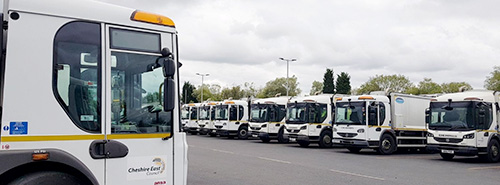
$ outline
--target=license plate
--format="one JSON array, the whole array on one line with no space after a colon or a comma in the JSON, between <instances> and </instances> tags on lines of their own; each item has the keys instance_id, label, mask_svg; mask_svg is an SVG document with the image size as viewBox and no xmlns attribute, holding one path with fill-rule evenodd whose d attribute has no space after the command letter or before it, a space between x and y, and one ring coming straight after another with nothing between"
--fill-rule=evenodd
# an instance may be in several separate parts
<instances>
[{"instance_id":1,"label":"license plate","mask_svg":"<svg viewBox=\"0 0 500 185\"><path fill-rule=\"evenodd\" d=\"M217 131L215 130L210 131L213 133L214 133Z\"/></svg>"},{"instance_id":2,"label":"license plate","mask_svg":"<svg viewBox=\"0 0 500 185\"><path fill-rule=\"evenodd\" d=\"M293 141L292 142L296 141L296 138L289 138L289 141Z\"/></svg>"},{"instance_id":3,"label":"license plate","mask_svg":"<svg viewBox=\"0 0 500 185\"><path fill-rule=\"evenodd\" d=\"M341 143L341 141L337 139L333 139L332 142L335 143Z\"/></svg>"},{"instance_id":4,"label":"license plate","mask_svg":"<svg viewBox=\"0 0 500 185\"><path fill-rule=\"evenodd\" d=\"M454 154L454 150L441 150L441 153L450 154Z\"/></svg>"},{"instance_id":5,"label":"license plate","mask_svg":"<svg viewBox=\"0 0 500 185\"><path fill-rule=\"evenodd\" d=\"M252 137L258 137L258 135L254 134L253 133Z\"/></svg>"}]
</instances>

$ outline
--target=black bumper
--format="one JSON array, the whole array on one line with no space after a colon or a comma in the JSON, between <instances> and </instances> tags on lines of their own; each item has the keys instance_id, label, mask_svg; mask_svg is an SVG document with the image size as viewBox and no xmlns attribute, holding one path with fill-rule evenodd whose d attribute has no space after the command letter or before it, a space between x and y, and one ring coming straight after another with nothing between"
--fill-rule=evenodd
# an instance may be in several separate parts
<instances>
[{"instance_id":1,"label":"black bumper","mask_svg":"<svg viewBox=\"0 0 500 185\"><path fill-rule=\"evenodd\" d=\"M465 146L460 146L444 145L428 144L426 148L429 151L434 152L438 152L440 153L444 151L448 151L446 152L453 151L454 156L455 155L464 156L474 156L480 154L486 154L486 148L481 148Z\"/></svg>"}]
</instances>

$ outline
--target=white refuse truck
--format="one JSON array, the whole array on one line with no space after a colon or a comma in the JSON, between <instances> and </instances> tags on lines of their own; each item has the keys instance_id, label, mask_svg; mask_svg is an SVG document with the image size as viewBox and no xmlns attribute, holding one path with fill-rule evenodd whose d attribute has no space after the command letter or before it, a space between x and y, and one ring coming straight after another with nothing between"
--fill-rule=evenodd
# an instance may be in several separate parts
<instances>
[{"instance_id":1,"label":"white refuse truck","mask_svg":"<svg viewBox=\"0 0 500 185\"><path fill-rule=\"evenodd\" d=\"M202 135L210 134L208 135L212 136L216 136L216 132L214 124L215 116L215 111L217 103L218 102L206 102L201 105L199 109L199 122L198 120L199 132Z\"/></svg>"},{"instance_id":2,"label":"white refuse truck","mask_svg":"<svg viewBox=\"0 0 500 185\"><path fill-rule=\"evenodd\" d=\"M439 152L443 159L450 160L456 155L465 156L478 156L484 160L490 162L498 162L500 158L500 138L499 123L500 111L499 104L500 92L496 92L483 90L473 90L464 92L441 95L431 101L427 116L428 126L428 150Z\"/></svg>"},{"instance_id":3,"label":"white refuse truck","mask_svg":"<svg viewBox=\"0 0 500 185\"><path fill-rule=\"evenodd\" d=\"M251 136L258 138L262 140L262 142L270 142L271 139L276 139L278 142L283 143L288 142L288 138L284 137L286 108L286 105L291 97L283 97L276 97L254 100L251 106L250 116L249 123L249 131Z\"/></svg>"},{"instance_id":4,"label":"white refuse truck","mask_svg":"<svg viewBox=\"0 0 500 185\"><path fill-rule=\"evenodd\" d=\"M226 100L216 106L214 126L216 127L216 133L221 136L228 136L229 138L233 138L236 136L240 139L247 139L249 134L248 133L248 128L249 106L250 102L242 100Z\"/></svg>"},{"instance_id":5,"label":"white refuse truck","mask_svg":"<svg viewBox=\"0 0 500 185\"><path fill-rule=\"evenodd\" d=\"M342 145L352 152L358 152L363 148L369 148L374 149L381 154L390 154L394 152L399 148L416 148L425 149L426 145L426 136L427 132L425 124L425 111L429 104L431 98L418 96L395 93L391 93L390 96L380 95L367 95L344 97L339 97L335 99L336 106L333 130L333 143Z\"/></svg>"},{"instance_id":6,"label":"white refuse truck","mask_svg":"<svg viewBox=\"0 0 500 185\"><path fill-rule=\"evenodd\" d=\"M0 18L0 47L1 56L0 65L0 184L17 185L49 184L54 185L77 184L89 185L186 184L187 170L187 146L185 133L180 133L179 102L179 71L177 33L173 20L163 16L94 1L78 0L12 0L4 2Z\"/></svg>"},{"instance_id":7,"label":"white refuse truck","mask_svg":"<svg viewBox=\"0 0 500 185\"><path fill-rule=\"evenodd\" d=\"M331 94L320 94L320 95L292 98L287 105L287 112L285 128L285 137L289 138L290 141L297 141L298 144L303 147L307 147L312 142L317 142L320 147L332 147L332 127L331 123L332 113L334 106L332 98L335 97Z\"/></svg>"},{"instance_id":8,"label":"white refuse truck","mask_svg":"<svg viewBox=\"0 0 500 185\"><path fill-rule=\"evenodd\" d=\"M198 134L200 128L198 124L199 118L199 109L202 105L202 103L191 103L186 105L185 105L189 115L188 119L183 120L184 127L183 130L188 133L190 133L194 135Z\"/></svg>"}]
</instances>

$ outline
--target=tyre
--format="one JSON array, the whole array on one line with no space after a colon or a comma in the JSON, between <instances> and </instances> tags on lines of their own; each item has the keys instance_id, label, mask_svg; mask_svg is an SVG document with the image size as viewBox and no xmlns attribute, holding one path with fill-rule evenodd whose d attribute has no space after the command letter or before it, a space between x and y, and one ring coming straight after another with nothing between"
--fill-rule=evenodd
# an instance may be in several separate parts
<instances>
[{"instance_id":1,"label":"tyre","mask_svg":"<svg viewBox=\"0 0 500 185\"><path fill-rule=\"evenodd\" d=\"M215 133L210 132L209 135L211 137L216 137L218 135Z\"/></svg>"},{"instance_id":2,"label":"tyre","mask_svg":"<svg viewBox=\"0 0 500 185\"><path fill-rule=\"evenodd\" d=\"M204 130L205 131L199 131L199 134L202 135L207 135L208 132Z\"/></svg>"},{"instance_id":3,"label":"tyre","mask_svg":"<svg viewBox=\"0 0 500 185\"><path fill-rule=\"evenodd\" d=\"M395 140L392 136L388 134L384 134L381 138L381 139L379 144L378 153L385 155L392 154L396 149L396 145Z\"/></svg>"},{"instance_id":4,"label":"tyre","mask_svg":"<svg viewBox=\"0 0 500 185\"><path fill-rule=\"evenodd\" d=\"M308 147L310 143L311 142L307 141L298 140L297 143L302 147Z\"/></svg>"},{"instance_id":5,"label":"tyre","mask_svg":"<svg viewBox=\"0 0 500 185\"><path fill-rule=\"evenodd\" d=\"M244 125L242 126L240 126L238 130L238 139L248 139L248 126Z\"/></svg>"},{"instance_id":6,"label":"tyre","mask_svg":"<svg viewBox=\"0 0 500 185\"><path fill-rule=\"evenodd\" d=\"M448 161L453 159L454 155L455 154L452 154L440 153L440 155L443 159Z\"/></svg>"},{"instance_id":7,"label":"tyre","mask_svg":"<svg viewBox=\"0 0 500 185\"><path fill-rule=\"evenodd\" d=\"M191 131L189 132L193 135L197 135L199 133L196 131Z\"/></svg>"},{"instance_id":8,"label":"tyre","mask_svg":"<svg viewBox=\"0 0 500 185\"><path fill-rule=\"evenodd\" d=\"M350 147L346 148L352 153L359 153L361 149L361 148Z\"/></svg>"},{"instance_id":9,"label":"tyre","mask_svg":"<svg viewBox=\"0 0 500 185\"><path fill-rule=\"evenodd\" d=\"M488 153L480 157L481 159L487 162L498 162L500 159L500 148L498 140L492 139L488 145L487 152Z\"/></svg>"},{"instance_id":10,"label":"tyre","mask_svg":"<svg viewBox=\"0 0 500 185\"><path fill-rule=\"evenodd\" d=\"M281 127L278 133L278 135L277 139L279 143L288 143L289 141L289 139L284 136L284 127Z\"/></svg>"},{"instance_id":11,"label":"tyre","mask_svg":"<svg viewBox=\"0 0 500 185\"><path fill-rule=\"evenodd\" d=\"M329 130L326 130L322 131L320 135L320 139L318 143L321 148L327 148L332 147L332 132Z\"/></svg>"},{"instance_id":12,"label":"tyre","mask_svg":"<svg viewBox=\"0 0 500 185\"><path fill-rule=\"evenodd\" d=\"M84 183L87 181L78 178L72 175L66 173L54 171L39 171L41 172L37 172L29 173L18 178L8 183L8 185L69 185L67 184L76 185L86 185L90 183Z\"/></svg>"}]
</instances>

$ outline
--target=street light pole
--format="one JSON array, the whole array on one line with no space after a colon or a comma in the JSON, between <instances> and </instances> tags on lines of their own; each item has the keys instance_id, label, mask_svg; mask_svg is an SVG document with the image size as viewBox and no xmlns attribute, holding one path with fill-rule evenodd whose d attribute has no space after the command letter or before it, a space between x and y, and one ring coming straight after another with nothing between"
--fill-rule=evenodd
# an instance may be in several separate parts
<instances>
[{"instance_id":1,"label":"street light pole","mask_svg":"<svg viewBox=\"0 0 500 185\"><path fill-rule=\"evenodd\" d=\"M204 73L196 73L196 75L198 75L202 77L201 92L201 99L200 103L204 102L203 101L203 97L204 83L203 85L204 78L205 76L209 76L209 75L208 73L202 74Z\"/></svg>"},{"instance_id":2,"label":"street light pole","mask_svg":"<svg viewBox=\"0 0 500 185\"><path fill-rule=\"evenodd\" d=\"M279 59L287 62L287 79L286 77L287 89L286 96L290 95L289 94L289 87L290 89L289 82L289 62L292 62L297 60L293 58L294 59L287 59L280 57Z\"/></svg>"}]
</instances>

